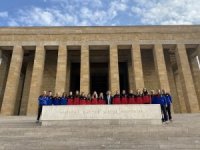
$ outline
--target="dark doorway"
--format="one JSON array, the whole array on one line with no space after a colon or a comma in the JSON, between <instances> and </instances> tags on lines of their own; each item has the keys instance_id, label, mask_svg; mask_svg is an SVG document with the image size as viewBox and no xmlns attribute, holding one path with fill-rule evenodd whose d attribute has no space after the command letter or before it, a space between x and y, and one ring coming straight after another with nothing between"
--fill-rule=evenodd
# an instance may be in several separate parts
<instances>
[{"instance_id":1,"label":"dark doorway","mask_svg":"<svg viewBox=\"0 0 200 150\"><path fill-rule=\"evenodd\" d=\"M80 63L71 63L71 70L70 79L71 77L70 82L70 91L74 92L73 93L77 90L80 90Z\"/></svg>"},{"instance_id":2,"label":"dark doorway","mask_svg":"<svg viewBox=\"0 0 200 150\"><path fill-rule=\"evenodd\" d=\"M108 89L108 63L91 63L90 66L90 92L92 93L93 91L97 91L99 93L101 92L106 93L106 92Z\"/></svg>"},{"instance_id":3,"label":"dark doorway","mask_svg":"<svg viewBox=\"0 0 200 150\"><path fill-rule=\"evenodd\" d=\"M126 90L127 93L129 90L128 75L128 69L127 62L120 62L119 65L119 70L120 84L120 91L125 90Z\"/></svg>"}]
</instances>

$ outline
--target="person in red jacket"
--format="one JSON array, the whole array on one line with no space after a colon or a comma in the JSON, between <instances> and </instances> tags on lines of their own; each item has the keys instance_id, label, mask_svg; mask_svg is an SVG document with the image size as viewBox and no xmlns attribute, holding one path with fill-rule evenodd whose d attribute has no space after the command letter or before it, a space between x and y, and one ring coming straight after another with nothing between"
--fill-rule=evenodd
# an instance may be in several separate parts
<instances>
[{"instance_id":1,"label":"person in red jacket","mask_svg":"<svg viewBox=\"0 0 200 150\"><path fill-rule=\"evenodd\" d=\"M134 93L133 95L133 90L130 90L129 94L128 95L128 104L136 104L135 97Z\"/></svg>"},{"instance_id":2,"label":"person in red jacket","mask_svg":"<svg viewBox=\"0 0 200 150\"><path fill-rule=\"evenodd\" d=\"M68 101L68 105L73 105L74 101L74 97L72 91L69 92Z\"/></svg>"},{"instance_id":3,"label":"person in red jacket","mask_svg":"<svg viewBox=\"0 0 200 150\"><path fill-rule=\"evenodd\" d=\"M92 96L92 99L91 104L95 105L98 104L98 95L96 91L95 90Z\"/></svg>"},{"instance_id":4,"label":"person in red jacket","mask_svg":"<svg viewBox=\"0 0 200 150\"><path fill-rule=\"evenodd\" d=\"M86 105L87 98L84 92L82 92L80 98L80 105Z\"/></svg>"},{"instance_id":5,"label":"person in red jacket","mask_svg":"<svg viewBox=\"0 0 200 150\"><path fill-rule=\"evenodd\" d=\"M79 91L77 90L74 97L74 105L79 105L80 103L80 98Z\"/></svg>"},{"instance_id":6,"label":"person in red jacket","mask_svg":"<svg viewBox=\"0 0 200 150\"><path fill-rule=\"evenodd\" d=\"M89 105L91 105L91 94L89 93L88 92L87 97L86 104Z\"/></svg>"},{"instance_id":7,"label":"person in red jacket","mask_svg":"<svg viewBox=\"0 0 200 150\"><path fill-rule=\"evenodd\" d=\"M127 95L125 90L123 90L121 96L121 104L128 104L128 100Z\"/></svg>"},{"instance_id":8,"label":"person in red jacket","mask_svg":"<svg viewBox=\"0 0 200 150\"><path fill-rule=\"evenodd\" d=\"M116 91L116 93L113 97L113 101L112 104L121 104L120 95L119 91Z\"/></svg>"},{"instance_id":9,"label":"person in red jacket","mask_svg":"<svg viewBox=\"0 0 200 150\"><path fill-rule=\"evenodd\" d=\"M143 88L143 94L142 92L143 98L143 103L146 104L150 104L151 102L151 97L146 88Z\"/></svg>"},{"instance_id":10,"label":"person in red jacket","mask_svg":"<svg viewBox=\"0 0 200 150\"><path fill-rule=\"evenodd\" d=\"M103 93L102 92L99 94L98 103L99 104L106 104Z\"/></svg>"},{"instance_id":11,"label":"person in red jacket","mask_svg":"<svg viewBox=\"0 0 200 150\"><path fill-rule=\"evenodd\" d=\"M143 104L143 97L141 91L138 89L136 93L135 98L137 104Z\"/></svg>"}]
</instances>

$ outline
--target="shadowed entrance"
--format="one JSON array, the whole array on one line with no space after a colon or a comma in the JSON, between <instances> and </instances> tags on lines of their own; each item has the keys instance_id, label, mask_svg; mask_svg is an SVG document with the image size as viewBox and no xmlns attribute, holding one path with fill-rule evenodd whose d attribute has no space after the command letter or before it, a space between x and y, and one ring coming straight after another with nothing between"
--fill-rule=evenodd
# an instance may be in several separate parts
<instances>
[{"instance_id":1,"label":"shadowed entrance","mask_svg":"<svg viewBox=\"0 0 200 150\"><path fill-rule=\"evenodd\" d=\"M99 92L103 92L105 93L108 89L108 63L91 63L90 66L90 92L93 93L93 91L97 91L99 94Z\"/></svg>"}]
</instances>

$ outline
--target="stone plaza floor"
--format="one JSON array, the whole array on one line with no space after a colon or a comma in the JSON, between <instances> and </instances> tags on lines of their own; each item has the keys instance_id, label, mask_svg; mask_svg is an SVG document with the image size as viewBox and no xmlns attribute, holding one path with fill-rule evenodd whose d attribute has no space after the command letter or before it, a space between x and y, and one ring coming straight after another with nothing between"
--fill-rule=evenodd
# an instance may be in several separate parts
<instances>
[{"instance_id":1,"label":"stone plaza floor","mask_svg":"<svg viewBox=\"0 0 200 150\"><path fill-rule=\"evenodd\" d=\"M179 150L183 149L188 150L200 150L200 113L195 114L177 114L173 115L173 122L164 125L130 125L132 124L125 125L121 125L114 123L108 125L98 124L90 124L78 123L70 124L62 127L54 126L41 126L35 123L35 117L21 117L17 116L7 117L0 117L0 150L8 149L11 150L31 150L38 149L57 150L61 149L70 150L80 150L110 149L137 150Z\"/></svg>"}]
</instances>

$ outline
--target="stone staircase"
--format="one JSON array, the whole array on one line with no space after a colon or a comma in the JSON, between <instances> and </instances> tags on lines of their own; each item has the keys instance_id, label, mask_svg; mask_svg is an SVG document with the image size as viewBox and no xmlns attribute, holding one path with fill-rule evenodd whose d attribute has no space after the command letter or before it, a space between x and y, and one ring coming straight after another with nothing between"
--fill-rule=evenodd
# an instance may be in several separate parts
<instances>
[{"instance_id":1,"label":"stone staircase","mask_svg":"<svg viewBox=\"0 0 200 150\"><path fill-rule=\"evenodd\" d=\"M52 126L41 126L35 123L35 117L13 117L0 117L0 149L26 150L39 149L56 150L63 149L67 150L74 149L90 150L101 149L106 149L141 150L182 150L180 149L189 150L200 150L200 113L198 114L177 114L173 115L174 121L168 124L158 125L147 125L143 124L139 125L131 124L126 124L120 125L114 122L110 124L103 124L99 123L91 124L76 122L71 123L65 126L60 127Z\"/></svg>"}]
</instances>

